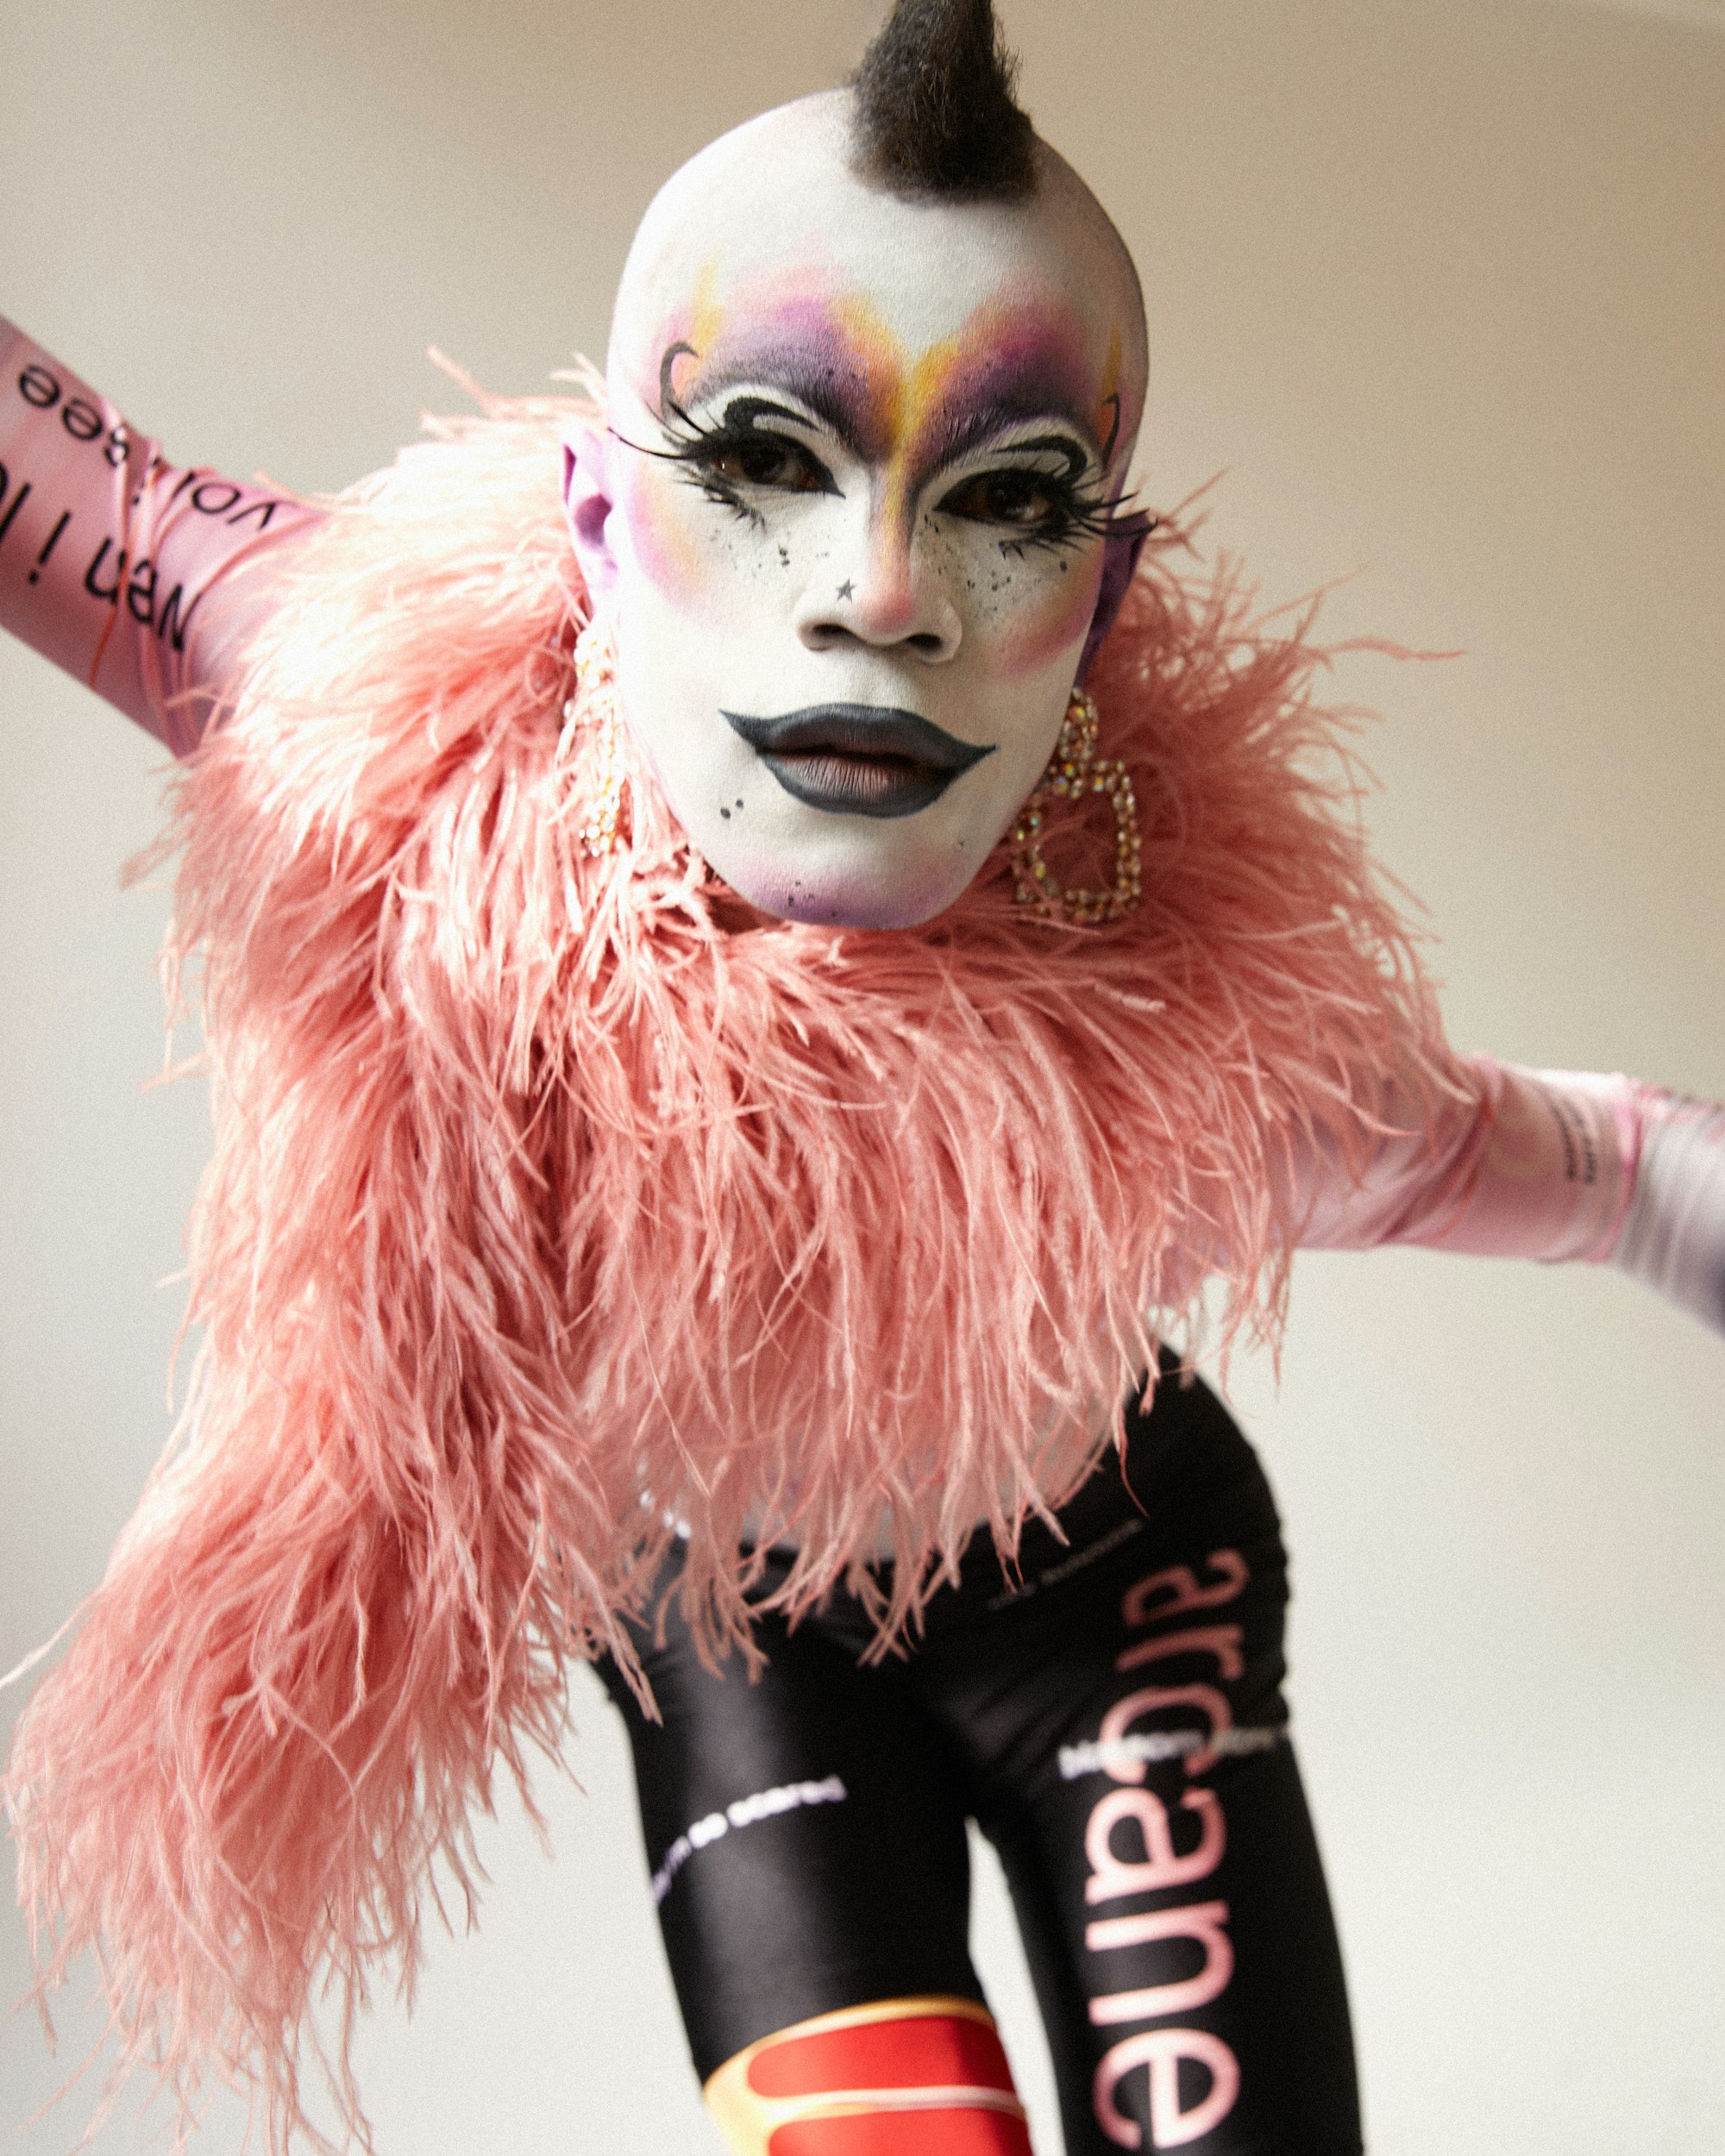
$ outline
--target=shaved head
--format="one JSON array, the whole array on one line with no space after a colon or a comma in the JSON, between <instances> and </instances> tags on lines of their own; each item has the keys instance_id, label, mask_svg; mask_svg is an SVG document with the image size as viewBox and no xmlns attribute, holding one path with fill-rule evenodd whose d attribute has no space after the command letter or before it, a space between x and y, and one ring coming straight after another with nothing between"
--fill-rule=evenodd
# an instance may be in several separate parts
<instances>
[{"instance_id":1,"label":"shaved head","mask_svg":"<svg viewBox=\"0 0 1725 2156\"><path fill-rule=\"evenodd\" d=\"M876 175L853 92L840 90L767 112L702 150L660 190L637 232L617 297L608 358L606 427L571 439L568 491L571 527L591 594L616 631L619 694L636 746L699 850L750 902L773 914L870 926L905 925L942 911L975 875L1041 775L1098 622L1109 617L1132 548L1117 511L1144 407L1149 362L1142 293L1126 245L1088 189L1050 147L1031 141L1032 185L1001 195L907 190Z\"/></svg>"}]
</instances>

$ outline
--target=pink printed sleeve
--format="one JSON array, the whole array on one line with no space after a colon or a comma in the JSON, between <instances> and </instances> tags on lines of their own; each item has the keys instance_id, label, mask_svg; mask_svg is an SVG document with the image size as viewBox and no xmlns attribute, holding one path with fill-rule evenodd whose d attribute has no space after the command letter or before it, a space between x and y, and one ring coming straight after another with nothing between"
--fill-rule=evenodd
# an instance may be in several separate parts
<instances>
[{"instance_id":1,"label":"pink printed sleeve","mask_svg":"<svg viewBox=\"0 0 1725 2156\"><path fill-rule=\"evenodd\" d=\"M1368 1112L1375 1141L1368 1165L1358 1180L1328 1160L1302 1164L1300 1173L1305 1223L1299 1239L1304 1246L1362 1249L1397 1242L1476 1254L1602 1261L1613 1251L1629 1201L1640 1143L1643 1089L1627 1078L1528 1070L1483 1057L1450 1058L1447 1091L1433 1109L1416 1103L1391 1081Z\"/></svg>"},{"instance_id":2,"label":"pink printed sleeve","mask_svg":"<svg viewBox=\"0 0 1725 2156\"><path fill-rule=\"evenodd\" d=\"M0 318L0 624L143 725L179 755L190 751L233 680L249 640L269 611L273 584L299 538L318 520L319 512L290 497L226 479L207 468L170 466L154 442L135 434L115 408L9 323Z\"/></svg>"},{"instance_id":3,"label":"pink printed sleeve","mask_svg":"<svg viewBox=\"0 0 1725 2156\"><path fill-rule=\"evenodd\" d=\"M1725 1107L1684 1098L1621 1075L1530 1070L1481 1057L1451 1060L1448 1091L1434 1112L1423 1112L1389 1084L1371 1114L1376 1141L1364 1173L1352 1175L1334 1162L1308 1158L1297 1169L1304 1246L1360 1249L1396 1243L1485 1255L1610 1263L1725 1332Z\"/></svg>"}]
</instances>

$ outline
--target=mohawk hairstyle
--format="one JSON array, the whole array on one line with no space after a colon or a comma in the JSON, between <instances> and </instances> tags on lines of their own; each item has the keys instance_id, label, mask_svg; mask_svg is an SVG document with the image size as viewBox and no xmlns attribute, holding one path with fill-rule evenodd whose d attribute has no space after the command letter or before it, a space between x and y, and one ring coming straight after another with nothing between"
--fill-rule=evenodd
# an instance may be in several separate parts
<instances>
[{"instance_id":1,"label":"mohawk hairstyle","mask_svg":"<svg viewBox=\"0 0 1725 2156\"><path fill-rule=\"evenodd\" d=\"M1013 97L1018 63L1003 47L991 0L898 0L891 16L868 49L854 79L856 163L862 172L900 193L970 198L1022 197L1035 185L1033 125Z\"/></svg>"}]
</instances>

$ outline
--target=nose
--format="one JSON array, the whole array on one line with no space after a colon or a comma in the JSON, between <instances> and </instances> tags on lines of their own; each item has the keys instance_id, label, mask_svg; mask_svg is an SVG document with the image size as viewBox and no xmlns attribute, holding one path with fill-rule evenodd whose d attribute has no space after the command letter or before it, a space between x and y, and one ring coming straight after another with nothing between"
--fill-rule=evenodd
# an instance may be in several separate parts
<instances>
[{"instance_id":1,"label":"nose","mask_svg":"<svg viewBox=\"0 0 1725 2156\"><path fill-rule=\"evenodd\" d=\"M822 560L795 608L794 627L804 645L823 651L849 643L913 655L925 664L944 663L956 655L963 635L961 617L932 561L917 559L908 520L876 504L858 523L854 542Z\"/></svg>"}]
</instances>

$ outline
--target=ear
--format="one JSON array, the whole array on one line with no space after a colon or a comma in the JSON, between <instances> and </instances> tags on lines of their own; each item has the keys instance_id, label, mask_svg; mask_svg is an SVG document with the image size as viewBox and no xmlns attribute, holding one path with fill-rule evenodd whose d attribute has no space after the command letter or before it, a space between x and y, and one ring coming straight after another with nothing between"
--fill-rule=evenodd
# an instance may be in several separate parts
<instances>
[{"instance_id":1,"label":"ear","mask_svg":"<svg viewBox=\"0 0 1725 2156\"><path fill-rule=\"evenodd\" d=\"M580 572L589 596L595 599L610 592L617 580L618 567L610 535L614 506L611 480L612 441L601 425L582 423L570 427L563 441L563 497L567 523Z\"/></svg>"},{"instance_id":2,"label":"ear","mask_svg":"<svg viewBox=\"0 0 1725 2156\"><path fill-rule=\"evenodd\" d=\"M1135 570L1138 559L1155 520L1142 511L1120 520L1106 536L1103 573L1096 607L1077 671L1077 682L1082 686L1096 654L1119 612Z\"/></svg>"}]
</instances>

